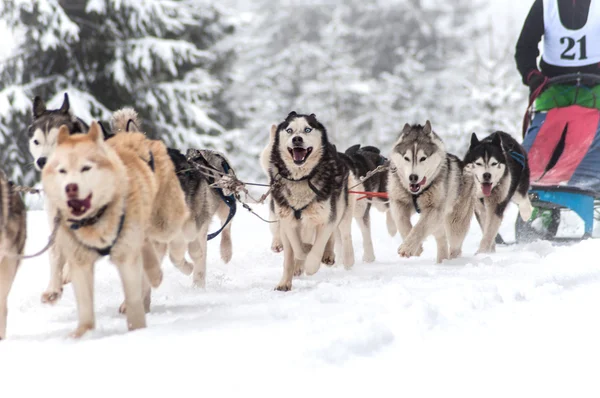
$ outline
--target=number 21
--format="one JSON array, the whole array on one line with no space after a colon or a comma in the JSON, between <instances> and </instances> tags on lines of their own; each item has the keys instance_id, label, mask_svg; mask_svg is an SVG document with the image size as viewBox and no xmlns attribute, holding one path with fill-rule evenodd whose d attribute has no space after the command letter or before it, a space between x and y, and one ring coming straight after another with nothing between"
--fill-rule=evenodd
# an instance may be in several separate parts
<instances>
[{"instance_id":1,"label":"number 21","mask_svg":"<svg viewBox=\"0 0 600 398\"><path fill-rule=\"evenodd\" d=\"M576 51L569 53L575 46L576 43L579 43L579 60L583 60L587 59L586 42L586 36L583 36L582 38L576 41L570 37L563 37L560 39L560 43L563 44L567 43L567 47L561 55L561 59L571 60L575 60L576 56Z\"/></svg>"}]
</instances>

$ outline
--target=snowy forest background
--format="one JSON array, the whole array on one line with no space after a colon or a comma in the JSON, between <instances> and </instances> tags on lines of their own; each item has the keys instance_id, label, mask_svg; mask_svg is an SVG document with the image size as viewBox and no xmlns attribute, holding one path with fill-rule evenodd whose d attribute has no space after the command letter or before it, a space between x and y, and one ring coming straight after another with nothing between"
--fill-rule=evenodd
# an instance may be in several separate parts
<instances>
[{"instance_id":1,"label":"snowy forest background","mask_svg":"<svg viewBox=\"0 0 600 398\"><path fill-rule=\"evenodd\" d=\"M93 119L108 120L112 111L124 106L133 106L140 113L145 130L151 135L183 150L189 147L215 148L228 153L238 174L249 179L264 180L257 158L267 140L270 124L280 122L291 110L318 115L339 150L356 143L380 146L385 153L404 124L430 120L451 151L462 157L472 131L483 135L499 128L520 138L520 125L526 105L527 90L521 83L514 62L514 46L523 21L532 1L500 0L279 0L2 0L0 7L0 166L18 183L30 185L40 180L29 155L26 128L30 121L32 97L39 94L51 108L60 106L64 92L68 92L74 113L89 123Z\"/></svg>"}]
</instances>

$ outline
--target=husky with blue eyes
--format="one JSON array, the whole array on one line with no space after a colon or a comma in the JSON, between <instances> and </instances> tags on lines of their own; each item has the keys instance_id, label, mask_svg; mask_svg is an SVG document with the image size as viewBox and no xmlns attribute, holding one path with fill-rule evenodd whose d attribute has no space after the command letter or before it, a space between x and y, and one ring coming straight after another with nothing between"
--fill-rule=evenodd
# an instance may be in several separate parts
<instances>
[{"instance_id":1,"label":"husky with blue eyes","mask_svg":"<svg viewBox=\"0 0 600 398\"><path fill-rule=\"evenodd\" d=\"M329 142L326 129L313 114L308 115L291 112L273 131L273 141L267 163L266 156L261 156L261 162L267 169L272 187L272 212L278 221L279 235L284 255L284 270L282 278L275 290L288 291L292 288L292 277L300 275L304 271L308 276L317 272L322 262L329 265L334 264L335 235L341 240L342 262L347 269L354 265L354 254L351 237L351 224L356 198L348 193L348 187L357 184L346 164L339 155L334 145Z\"/></svg>"},{"instance_id":2,"label":"husky with blue eyes","mask_svg":"<svg viewBox=\"0 0 600 398\"><path fill-rule=\"evenodd\" d=\"M474 173L477 187L475 214L482 229L483 235L478 252L483 253L495 251L495 239L503 218L504 211L511 200L518 205L520 216L524 221L528 221L532 214L533 209L528 196L530 181L530 173L526 151L512 136L504 132L497 131L480 141L475 133L472 134L470 147L464 159L464 163Z\"/></svg>"},{"instance_id":3,"label":"husky with blue eyes","mask_svg":"<svg viewBox=\"0 0 600 398\"><path fill-rule=\"evenodd\" d=\"M473 174L463 171L463 164L459 158L446 152L444 143L432 129L431 123L427 121L424 126L406 124L391 150L388 188L391 212L403 241L398 250L398 254L402 257L420 256L423 250L422 243L428 236L434 235L437 246L437 262L460 256L462 251L462 245L469 228L474 209L475 189ZM420 214L418 221L413 227L411 217L415 212Z\"/></svg>"}]
</instances>

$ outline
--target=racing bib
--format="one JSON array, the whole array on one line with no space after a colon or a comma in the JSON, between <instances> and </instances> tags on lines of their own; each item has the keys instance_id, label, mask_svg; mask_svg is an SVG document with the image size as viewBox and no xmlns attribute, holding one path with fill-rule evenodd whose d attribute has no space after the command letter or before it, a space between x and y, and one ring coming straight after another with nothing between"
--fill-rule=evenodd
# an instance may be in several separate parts
<instances>
[{"instance_id":1,"label":"racing bib","mask_svg":"<svg viewBox=\"0 0 600 398\"><path fill-rule=\"evenodd\" d=\"M543 57L544 61L555 66L566 67L573 67L589 65L600 62L600 0L591 0L586 24L581 29L575 30L571 30L564 27L560 19L558 3L559 0L543 0L544 16L544 24Z\"/></svg>"}]
</instances>

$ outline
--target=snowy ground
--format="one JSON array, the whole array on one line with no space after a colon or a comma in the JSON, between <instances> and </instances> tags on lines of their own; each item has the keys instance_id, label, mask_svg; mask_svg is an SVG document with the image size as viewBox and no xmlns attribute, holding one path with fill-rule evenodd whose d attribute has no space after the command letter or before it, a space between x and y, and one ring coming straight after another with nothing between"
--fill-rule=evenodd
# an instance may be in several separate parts
<instances>
[{"instance_id":1,"label":"snowy ground","mask_svg":"<svg viewBox=\"0 0 600 398\"><path fill-rule=\"evenodd\" d=\"M241 208L233 226L234 258L227 266L218 259L218 239L211 241L206 292L192 288L190 280L164 261L165 280L154 294L148 329L127 333L124 318L116 312L123 295L115 268L105 261L97 264L96 293L97 329L78 342L65 338L77 322L72 287L67 285L63 299L54 307L43 306L38 299L48 278L47 256L23 262L9 301L8 339L0 344L0 397L93 397L239 397L324 396L389 397L457 396L464 397L597 397L600 392L597 364L600 353L600 269L597 240L557 248L545 242L499 248L497 254L473 256L481 234L474 224L464 246L465 257L440 265L434 265L435 242L428 239L422 258L400 260L396 253L400 238L386 235L382 213L373 212L377 263L363 264L360 234L355 227L354 240L358 262L352 271L324 267L314 276L295 279L293 292L283 293L272 291L282 274L282 255L271 253L268 226ZM42 211L30 211L27 254L43 247L49 231ZM515 211L503 225L504 237L510 240Z\"/></svg>"}]
</instances>

